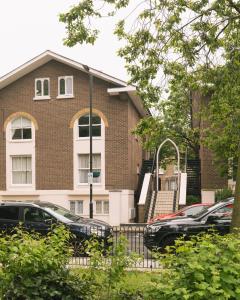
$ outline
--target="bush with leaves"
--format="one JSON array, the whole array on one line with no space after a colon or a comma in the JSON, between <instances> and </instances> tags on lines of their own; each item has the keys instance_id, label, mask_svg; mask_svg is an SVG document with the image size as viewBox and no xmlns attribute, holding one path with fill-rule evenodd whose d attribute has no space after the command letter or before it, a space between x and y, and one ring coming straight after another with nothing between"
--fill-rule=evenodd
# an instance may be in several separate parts
<instances>
[{"instance_id":1,"label":"bush with leaves","mask_svg":"<svg viewBox=\"0 0 240 300\"><path fill-rule=\"evenodd\" d=\"M217 191L216 190L215 197L215 201L219 201L224 200L233 196L233 191L231 189L225 188Z\"/></svg>"},{"instance_id":2,"label":"bush with leaves","mask_svg":"<svg viewBox=\"0 0 240 300\"><path fill-rule=\"evenodd\" d=\"M68 244L70 237L70 233L63 227L55 227L53 231L46 236L42 237L36 234L29 234L21 229L17 229L16 233L12 235L0 235L0 299L10 300L30 300L37 299L72 300L83 299L82 295L87 291L87 282L79 282L79 278L70 274L70 272L66 267L72 252Z\"/></svg>"},{"instance_id":3,"label":"bush with leaves","mask_svg":"<svg viewBox=\"0 0 240 300\"><path fill-rule=\"evenodd\" d=\"M212 233L195 236L190 241L178 240L175 246L168 247L168 253L160 256L161 263L163 268L158 280L150 286L145 299L158 300L181 300L185 299L204 300L202 299L214 300L218 299L221 300L230 299L228 300L240 299L240 232L221 236L216 233Z\"/></svg>"}]
</instances>

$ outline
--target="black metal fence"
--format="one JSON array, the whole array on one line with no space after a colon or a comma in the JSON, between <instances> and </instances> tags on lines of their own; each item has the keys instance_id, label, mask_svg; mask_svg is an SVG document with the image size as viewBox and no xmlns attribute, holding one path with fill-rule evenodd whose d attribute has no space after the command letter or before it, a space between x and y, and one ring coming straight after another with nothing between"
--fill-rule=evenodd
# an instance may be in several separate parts
<instances>
[{"instance_id":1,"label":"black metal fence","mask_svg":"<svg viewBox=\"0 0 240 300\"><path fill-rule=\"evenodd\" d=\"M114 254L114 249L119 242L120 241L120 237L124 237L127 242L126 245L126 255L133 253L137 254L138 258L135 263L130 268L144 268L153 269L160 268L159 261L155 259L151 251L148 250L144 245L144 237L143 239L145 224L131 224L129 225L122 225L118 227L113 227L112 236L112 248ZM76 245L74 251L74 255L71 259L69 265L72 266L89 266L91 263L91 257L83 253L83 252L79 254L79 245Z\"/></svg>"}]
</instances>

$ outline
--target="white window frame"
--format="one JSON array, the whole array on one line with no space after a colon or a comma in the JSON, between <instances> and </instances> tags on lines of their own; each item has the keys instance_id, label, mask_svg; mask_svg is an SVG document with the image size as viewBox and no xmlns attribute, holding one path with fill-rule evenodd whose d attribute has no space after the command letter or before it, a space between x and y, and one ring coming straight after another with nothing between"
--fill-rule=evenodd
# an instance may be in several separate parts
<instances>
[{"instance_id":1,"label":"white window frame","mask_svg":"<svg viewBox=\"0 0 240 300\"><path fill-rule=\"evenodd\" d=\"M77 215L83 215L84 211L84 200L70 200L70 211ZM71 206L72 204L74 208L74 212L71 208ZM79 212L79 207L81 207L81 209Z\"/></svg>"},{"instance_id":2,"label":"white window frame","mask_svg":"<svg viewBox=\"0 0 240 300\"><path fill-rule=\"evenodd\" d=\"M109 215L109 200L95 200L95 211L96 215ZM101 203L101 212L97 211L97 203ZM106 212L104 205L106 203L108 203L108 211Z\"/></svg>"},{"instance_id":3,"label":"white window frame","mask_svg":"<svg viewBox=\"0 0 240 300\"><path fill-rule=\"evenodd\" d=\"M51 99L50 96L50 78L36 78L35 81L35 95L33 99L34 100L47 100ZM44 81L47 80L48 82L48 95L41 95L37 95L37 81L41 81L42 94L43 94L44 90Z\"/></svg>"},{"instance_id":4,"label":"white window frame","mask_svg":"<svg viewBox=\"0 0 240 300\"><path fill-rule=\"evenodd\" d=\"M89 164L88 168L80 168L79 163L79 156L83 155L87 155L90 156L90 154L86 153L79 153L77 154L78 168L78 185L88 185L88 182L82 183L84 182L80 182L80 170L88 170L88 174L90 171L90 158L89 160ZM93 155L100 155L100 181L98 182L93 182L93 185L101 185L102 183L102 153L93 153ZM99 168L94 168L93 166L92 170L94 173L94 170L99 170Z\"/></svg>"},{"instance_id":5,"label":"white window frame","mask_svg":"<svg viewBox=\"0 0 240 300\"><path fill-rule=\"evenodd\" d=\"M32 186L33 184L33 166L32 155L12 155L11 158L11 185L14 186ZM30 157L31 159L31 183L28 184L28 183L19 184L13 183L13 158L17 158L18 157L24 158L27 157L27 158ZM27 170L26 171L27 173Z\"/></svg>"},{"instance_id":6,"label":"white window frame","mask_svg":"<svg viewBox=\"0 0 240 300\"><path fill-rule=\"evenodd\" d=\"M79 128L82 127L89 127L89 131L90 129L90 119L89 113L88 113L84 115L79 118L78 117L77 124L77 139L80 140L89 140L90 138L90 136L82 137L79 136ZM103 132L102 134L103 128L103 124L102 120L100 116L96 114L92 114L99 117L101 123L97 124L92 124L92 127L95 127L100 126L101 128L101 135L99 136L94 136L93 134L92 138L97 140L98 139L102 139ZM89 124L80 125L78 124L79 120L82 117L86 115L88 115L89 117Z\"/></svg>"},{"instance_id":7,"label":"white window frame","mask_svg":"<svg viewBox=\"0 0 240 300\"><path fill-rule=\"evenodd\" d=\"M14 142L19 143L28 142L33 140L33 128L32 121L29 119L23 116L18 116L20 117L17 117L11 121L10 128L10 141L16 143ZM17 127L14 129L26 129L31 128L31 139L13 139L13 135L12 132L13 134L12 122L18 119L21 119L21 127ZM31 123L31 126L29 127L23 127L22 122L23 117L24 119L28 119Z\"/></svg>"},{"instance_id":8,"label":"white window frame","mask_svg":"<svg viewBox=\"0 0 240 300\"><path fill-rule=\"evenodd\" d=\"M69 98L73 98L74 97L73 88L73 76L61 76L59 77L58 78L58 94L57 99ZM66 82L68 78L71 78L72 82L72 93L70 94L66 94ZM65 93L64 95L60 94L60 80L63 79L65 80Z\"/></svg>"}]
</instances>

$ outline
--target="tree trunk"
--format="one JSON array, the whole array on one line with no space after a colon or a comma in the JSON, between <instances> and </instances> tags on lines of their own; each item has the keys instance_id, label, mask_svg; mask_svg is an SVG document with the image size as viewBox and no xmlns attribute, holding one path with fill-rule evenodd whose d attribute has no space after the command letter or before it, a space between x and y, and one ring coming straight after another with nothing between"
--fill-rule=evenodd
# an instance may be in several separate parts
<instances>
[{"instance_id":1,"label":"tree trunk","mask_svg":"<svg viewBox=\"0 0 240 300\"><path fill-rule=\"evenodd\" d=\"M237 171L236 182L235 193L235 197L233 209L231 227L231 232L233 232L235 228L240 228L240 145L239 143L238 152L238 162Z\"/></svg>"}]
</instances>

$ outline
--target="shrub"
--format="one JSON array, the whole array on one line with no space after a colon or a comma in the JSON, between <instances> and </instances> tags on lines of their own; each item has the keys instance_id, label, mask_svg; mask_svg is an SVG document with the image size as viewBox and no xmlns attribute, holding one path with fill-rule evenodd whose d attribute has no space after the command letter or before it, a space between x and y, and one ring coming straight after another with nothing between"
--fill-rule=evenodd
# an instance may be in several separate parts
<instances>
[{"instance_id":1,"label":"shrub","mask_svg":"<svg viewBox=\"0 0 240 300\"><path fill-rule=\"evenodd\" d=\"M240 233L230 234L223 236L213 233L193 237L190 241L178 240L175 247L168 247L168 253L164 255L160 255L161 263L164 269L159 277L159 280L155 282L149 290L146 299L163 300L193 299L195 300L206 299L211 300L240 299Z\"/></svg>"},{"instance_id":2,"label":"shrub","mask_svg":"<svg viewBox=\"0 0 240 300\"><path fill-rule=\"evenodd\" d=\"M186 200L186 205L193 205L191 204L201 203L201 198L197 196L193 195L187 195Z\"/></svg>"},{"instance_id":3,"label":"shrub","mask_svg":"<svg viewBox=\"0 0 240 300\"><path fill-rule=\"evenodd\" d=\"M68 241L70 237L70 233L62 227L53 229L53 232L45 237L41 237L37 234L33 235L25 232L21 229L18 229L15 234L6 236L0 236L0 299L22 300L35 299L74 300L81 299L84 292L84 285L79 282L76 277L72 276L66 267L72 252L68 245Z\"/></svg>"},{"instance_id":4,"label":"shrub","mask_svg":"<svg viewBox=\"0 0 240 300\"><path fill-rule=\"evenodd\" d=\"M217 191L216 190L215 197L215 201L219 201L229 198L233 196L233 193L231 189L225 188Z\"/></svg>"}]
</instances>

